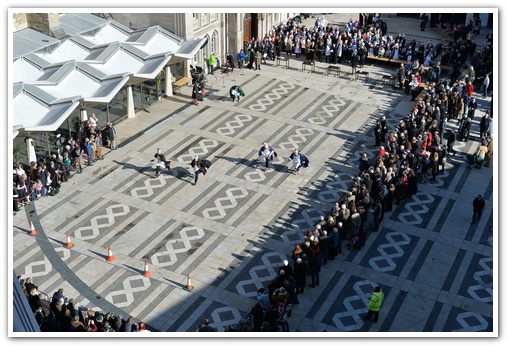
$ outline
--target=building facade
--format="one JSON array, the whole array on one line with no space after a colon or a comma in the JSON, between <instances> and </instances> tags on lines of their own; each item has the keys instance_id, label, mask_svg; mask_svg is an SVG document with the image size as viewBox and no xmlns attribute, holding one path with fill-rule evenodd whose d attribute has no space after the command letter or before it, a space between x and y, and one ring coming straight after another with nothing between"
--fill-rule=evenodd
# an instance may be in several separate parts
<instances>
[{"instance_id":1,"label":"building facade","mask_svg":"<svg viewBox=\"0 0 507 346\"><path fill-rule=\"evenodd\" d=\"M294 17L297 13L228 13L213 12L209 13L103 13L99 15L111 18L133 29L155 25L159 25L187 40L199 38L206 38L208 43L204 46L194 58L193 65L202 67L207 72L207 59L212 51L216 55L218 66L223 63L228 52L232 53L234 56L243 48L244 42L258 37L262 38L272 30L275 25Z\"/></svg>"}]
</instances>

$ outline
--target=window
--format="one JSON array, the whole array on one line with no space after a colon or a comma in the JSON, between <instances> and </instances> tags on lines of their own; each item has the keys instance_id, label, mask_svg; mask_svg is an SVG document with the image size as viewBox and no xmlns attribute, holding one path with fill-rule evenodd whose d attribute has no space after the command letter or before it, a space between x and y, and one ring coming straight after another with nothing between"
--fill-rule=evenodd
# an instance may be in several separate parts
<instances>
[{"instance_id":1,"label":"window","mask_svg":"<svg viewBox=\"0 0 507 346\"><path fill-rule=\"evenodd\" d=\"M217 52L216 41L216 32L214 32L211 38L210 47L212 52L216 53Z\"/></svg>"},{"instance_id":2,"label":"window","mask_svg":"<svg viewBox=\"0 0 507 346\"><path fill-rule=\"evenodd\" d=\"M193 18L194 20L198 19L198 13L193 13Z\"/></svg>"}]
</instances>

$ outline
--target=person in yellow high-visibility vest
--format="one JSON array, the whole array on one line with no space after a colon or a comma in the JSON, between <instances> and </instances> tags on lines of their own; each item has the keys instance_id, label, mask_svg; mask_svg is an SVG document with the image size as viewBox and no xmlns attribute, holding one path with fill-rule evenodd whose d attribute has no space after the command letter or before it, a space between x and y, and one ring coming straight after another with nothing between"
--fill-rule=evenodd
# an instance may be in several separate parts
<instances>
[{"instance_id":1,"label":"person in yellow high-visibility vest","mask_svg":"<svg viewBox=\"0 0 507 346\"><path fill-rule=\"evenodd\" d=\"M372 294L368 307L368 312L366 316L363 317L367 320L369 320L374 313L374 323L378 322L379 312L384 298L384 294L379 286L377 286Z\"/></svg>"}]
</instances>

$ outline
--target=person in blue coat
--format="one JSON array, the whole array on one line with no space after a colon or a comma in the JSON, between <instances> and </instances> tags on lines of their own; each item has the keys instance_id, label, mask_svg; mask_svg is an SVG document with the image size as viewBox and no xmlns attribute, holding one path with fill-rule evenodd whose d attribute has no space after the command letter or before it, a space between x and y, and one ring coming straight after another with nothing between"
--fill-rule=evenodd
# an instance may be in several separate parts
<instances>
[{"instance_id":1,"label":"person in blue coat","mask_svg":"<svg viewBox=\"0 0 507 346\"><path fill-rule=\"evenodd\" d=\"M270 162L275 158L273 157L277 157L277 153L275 152L274 148L267 143L264 143L262 147L259 149L258 156L264 156L265 160L265 167L264 172L268 172L267 171L269 167L269 162Z\"/></svg>"},{"instance_id":2,"label":"person in blue coat","mask_svg":"<svg viewBox=\"0 0 507 346\"><path fill-rule=\"evenodd\" d=\"M242 70L243 66L245 59L245 54L242 48L239 53L238 52L237 57L240 70L241 68Z\"/></svg>"},{"instance_id":3,"label":"person in blue coat","mask_svg":"<svg viewBox=\"0 0 507 346\"><path fill-rule=\"evenodd\" d=\"M289 156L289 161L292 160L293 164L294 171L293 174L300 174L300 169L301 167L305 168L309 166L309 161L307 157L301 153L299 153L298 149L295 149L293 153Z\"/></svg>"}]
</instances>

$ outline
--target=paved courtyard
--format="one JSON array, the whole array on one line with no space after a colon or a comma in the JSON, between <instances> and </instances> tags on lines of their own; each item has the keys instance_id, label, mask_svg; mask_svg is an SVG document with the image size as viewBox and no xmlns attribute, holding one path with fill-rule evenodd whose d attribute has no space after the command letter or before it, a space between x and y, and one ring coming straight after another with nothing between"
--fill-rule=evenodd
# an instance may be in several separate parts
<instances>
[{"instance_id":1,"label":"paved courtyard","mask_svg":"<svg viewBox=\"0 0 507 346\"><path fill-rule=\"evenodd\" d=\"M413 106L409 96L382 83L381 76L394 70L369 64L363 69L370 72L369 81L353 81L347 72L338 77L300 71L302 62L291 58L289 70L268 63L259 71L235 69L233 74L208 76L207 97L196 108L191 101L191 88L185 87L171 96L117 125L120 146L63 185L58 195L38 201L13 216L13 267L17 274L32 276L41 291L51 294L60 287L83 306L144 321L153 331L166 332L172 337L178 332L194 332L206 317L219 331L242 320L255 302L257 288L267 286L293 248L351 184L351 175L357 174L359 153L375 156L373 129L376 119L385 114L392 129ZM386 214L379 233L368 232L365 248L346 251L322 268L320 286L306 289L288 322L292 332L492 332L495 326L493 292L494 168L473 169L465 163L465 156L477 148L478 122L490 101L481 99L472 130L472 141L456 143L459 154L449 157L447 170L432 183L419 185L419 193ZM377 324L363 320L371 293L376 285L382 286L386 298ZM291 174L287 160L294 147L309 157L311 165L299 175ZM194 154L213 163L208 173L194 186L189 164ZM267 173L256 153L264 141L274 146L279 155ZM156 179L152 158L158 146L172 162L171 169ZM472 201L478 193L486 199L486 208L480 220L471 226ZM230 101L229 87L240 84L247 95L237 104ZM405 33L419 34L410 19L403 19L406 26L400 27ZM421 40L438 39L438 31L427 31ZM37 230L36 236L28 235L30 219ZM74 247L66 249L66 233L70 234ZM106 261L109 245L116 260ZM349 14L325 17L340 21ZM151 277L142 276L147 261ZM193 289L186 290L189 275Z\"/></svg>"}]
</instances>

